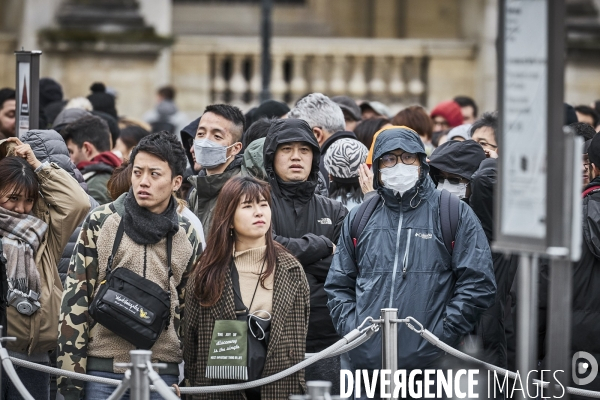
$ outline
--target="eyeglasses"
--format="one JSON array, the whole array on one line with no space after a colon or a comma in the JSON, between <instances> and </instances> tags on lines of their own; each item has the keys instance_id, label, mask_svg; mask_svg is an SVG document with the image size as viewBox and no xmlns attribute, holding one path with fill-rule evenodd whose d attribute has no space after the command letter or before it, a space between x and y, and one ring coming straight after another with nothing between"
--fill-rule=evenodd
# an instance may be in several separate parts
<instances>
[{"instance_id":1,"label":"eyeglasses","mask_svg":"<svg viewBox=\"0 0 600 400\"><path fill-rule=\"evenodd\" d=\"M415 163L417 159L417 155L412 153L405 152L399 155L391 153L387 153L381 156L380 161L380 165L384 166L389 168L394 166L400 162L407 165L411 165Z\"/></svg>"},{"instance_id":2,"label":"eyeglasses","mask_svg":"<svg viewBox=\"0 0 600 400\"><path fill-rule=\"evenodd\" d=\"M493 149L497 149L498 146L497 145L493 145L484 140L479 140L478 142L481 146L485 148L485 147L489 147Z\"/></svg>"},{"instance_id":3,"label":"eyeglasses","mask_svg":"<svg viewBox=\"0 0 600 400\"><path fill-rule=\"evenodd\" d=\"M437 175L436 178L439 183L444 183L442 182L447 181L451 184L457 185L457 184L461 183L462 178L450 177L445 177L441 175Z\"/></svg>"}]
</instances>

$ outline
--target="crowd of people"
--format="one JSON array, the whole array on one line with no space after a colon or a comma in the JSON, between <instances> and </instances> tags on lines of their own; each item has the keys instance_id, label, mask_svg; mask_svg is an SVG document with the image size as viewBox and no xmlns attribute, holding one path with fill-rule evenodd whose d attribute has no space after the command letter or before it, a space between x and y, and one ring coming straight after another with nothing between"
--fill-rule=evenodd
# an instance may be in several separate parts
<instances>
[{"instance_id":1,"label":"crowd of people","mask_svg":"<svg viewBox=\"0 0 600 400\"><path fill-rule=\"evenodd\" d=\"M306 353L323 351L370 317L378 318L381 308L398 308L400 316L412 316L447 344L468 351L499 367L515 370L516 283L517 257L492 252L494 200L498 153L498 113L480 113L475 101L462 95L440 103L430 111L419 105L408 106L393 116L385 103L310 92L291 106L271 99L245 113L229 104L211 104L193 121L177 109L173 87L159 88L156 107L139 119L118 115L115 94L102 83L93 83L90 96L66 100L56 80L40 79L40 129L15 137L15 91L0 89L0 256L1 324L16 341L6 343L10 356L97 377L123 379L130 349L152 349L152 361L165 364L159 374L168 385L211 386L261 378L275 374L302 361ZM565 105L565 123L586 139L582 162L584 229L583 257L574 267L573 352L585 351L600 357L596 316L600 307L599 237L600 171L599 101L594 107ZM343 355L324 359L294 374L261 387L243 391L193 396L199 399L283 399L306 392L306 380L331 380L334 393L340 388L340 369L381 369L381 334ZM66 399L106 399L115 388L110 385L61 377L55 382L48 373L17 367L17 373L35 399L52 400L59 394ZM449 363L443 352L407 329L398 329L398 369L442 368ZM2 373L2 399L20 398L14 384ZM545 310L547 275L544 265L540 277L540 310ZM541 318L539 359L544 360L545 318ZM599 380L585 388L600 387Z\"/></svg>"}]
</instances>

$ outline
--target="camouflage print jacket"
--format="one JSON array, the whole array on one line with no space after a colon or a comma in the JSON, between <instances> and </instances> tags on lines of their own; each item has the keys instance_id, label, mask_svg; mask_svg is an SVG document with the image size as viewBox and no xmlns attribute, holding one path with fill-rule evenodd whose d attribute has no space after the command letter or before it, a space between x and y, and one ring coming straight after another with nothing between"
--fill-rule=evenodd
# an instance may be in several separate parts
<instances>
[{"instance_id":1,"label":"camouflage print jacket","mask_svg":"<svg viewBox=\"0 0 600 400\"><path fill-rule=\"evenodd\" d=\"M88 308L99 287L98 283L105 279L107 262L111 252L119 223L124 212L124 199L126 195L122 195L114 202L96 208L85 220L71 260L62 300L58 342L58 366L62 369L86 374L89 362L94 361L93 370L105 370L97 367L101 365L116 373L123 373L125 369L115 368L114 363L129 362L129 351L136 348L100 324L91 324ZM114 258L113 268L127 268L140 275L144 274L144 263L147 258L145 277L165 289L169 287L171 294L171 321L152 348L152 361L174 364L182 362L182 349L179 331L183 314L185 288L188 273L195 263L201 250L195 230L187 219L179 216L179 231L174 235L171 254L173 276L169 280L166 264L166 238L153 245L139 245L124 234ZM78 399L82 396L83 382L63 377L59 379L59 390L66 399Z\"/></svg>"}]
</instances>

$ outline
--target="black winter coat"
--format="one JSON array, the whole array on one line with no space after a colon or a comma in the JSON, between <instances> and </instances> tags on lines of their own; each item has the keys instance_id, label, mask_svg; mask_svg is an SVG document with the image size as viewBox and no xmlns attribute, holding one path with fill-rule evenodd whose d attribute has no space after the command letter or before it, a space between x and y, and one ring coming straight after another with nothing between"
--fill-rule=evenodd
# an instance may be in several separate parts
<instances>
[{"instance_id":1,"label":"black winter coat","mask_svg":"<svg viewBox=\"0 0 600 400\"><path fill-rule=\"evenodd\" d=\"M329 270L332 258L333 245L339 238L342 223L347 213L346 209L341 203L314 193L318 179L320 152L318 144L307 123L301 120L287 119L273 122L266 138L264 148L264 164L272 191L273 204L272 211L272 220L276 240L287 248L302 264L311 290L309 327L307 338L307 352L317 352L336 342L339 338L334 328L327 306L327 298L323 286ZM273 163L278 144L287 142L307 142L313 149L313 161L310 176L306 182L286 183L279 180L274 171Z\"/></svg>"},{"instance_id":2,"label":"black winter coat","mask_svg":"<svg viewBox=\"0 0 600 400\"><path fill-rule=\"evenodd\" d=\"M595 177L585 189L587 190L598 185L598 189L583 197L583 236L581 257L578 262L573 263L572 293L571 354L581 351L589 352L596 360L600 361L600 241L600 177ZM548 266L544 265L541 268L539 324L540 325L539 346L541 350L541 358L545 359L546 354L543 350L546 337L548 286L549 271ZM600 375L589 384L584 386L576 386L572 380L569 386L595 391L600 391ZM584 398L571 395L571 398ZM589 375L580 375L584 378Z\"/></svg>"},{"instance_id":3,"label":"black winter coat","mask_svg":"<svg viewBox=\"0 0 600 400\"><path fill-rule=\"evenodd\" d=\"M483 352L481 359L489 363L505 368L507 367L507 341L504 324L506 304L509 298L509 293L515 277L518 264L518 255L505 256L505 254L492 252L495 279L497 287L494 305L483 313L475 331L481 342ZM494 186L497 179L497 159L485 159L471 179L471 196L469 200L469 204L479 219L488 240L491 244L493 237ZM511 311L516 312L516 308Z\"/></svg>"}]
</instances>

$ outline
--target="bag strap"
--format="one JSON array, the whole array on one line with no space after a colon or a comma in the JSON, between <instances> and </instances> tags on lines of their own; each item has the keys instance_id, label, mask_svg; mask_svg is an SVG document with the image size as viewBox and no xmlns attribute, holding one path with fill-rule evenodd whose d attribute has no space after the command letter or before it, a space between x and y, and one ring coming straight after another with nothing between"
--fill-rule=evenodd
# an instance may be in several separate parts
<instances>
[{"instance_id":1,"label":"bag strap","mask_svg":"<svg viewBox=\"0 0 600 400\"><path fill-rule=\"evenodd\" d=\"M122 218L121 218L115 238L112 249L111 254L108 259L106 271L106 276L107 276L111 273L114 259L114 257L120 245L124 232L124 222Z\"/></svg>"},{"instance_id":2,"label":"bag strap","mask_svg":"<svg viewBox=\"0 0 600 400\"><path fill-rule=\"evenodd\" d=\"M582 198L584 198L600 190L600 186L592 186L585 190L582 194Z\"/></svg>"},{"instance_id":3,"label":"bag strap","mask_svg":"<svg viewBox=\"0 0 600 400\"><path fill-rule=\"evenodd\" d=\"M354 248L356 248L359 238L366 225L378 204L381 198L378 194L371 197L362 203L359 207L352 224L351 229L351 237L353 241Z\"/></svg>"},{"instance_id":4,"label":"bag strap","mask_svg":"<svg viewBox=\"0 0 600 400\"><path fill-rule=\"evenodd\" d=\"M114 259L114 257L120 245L124 232L124 224L123 219L121 219L115 238L113 245L112 251L107 263L106 276L107 276L111 273ZM172 268L172 245L173 235L168 233L167 238L167 255L168 277L169 282L173 275ZM171 288L167 288L169 292Z\"/></svg>"},{"instance_id":5,"label":"bag strap","mask_svg":"<svg viewBox=\"0 0 600 400\"><path fill-rule=\"evenodd\" d=\"M459 209L460 205L460 200L457 196L453 195L447 190L443 189L441 192L439 209L443 242L450 255L452 255L455 242L456 233L459 219L460 211Z\"/></svg>"}]
</instances>

